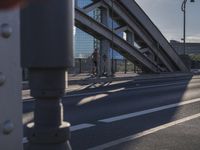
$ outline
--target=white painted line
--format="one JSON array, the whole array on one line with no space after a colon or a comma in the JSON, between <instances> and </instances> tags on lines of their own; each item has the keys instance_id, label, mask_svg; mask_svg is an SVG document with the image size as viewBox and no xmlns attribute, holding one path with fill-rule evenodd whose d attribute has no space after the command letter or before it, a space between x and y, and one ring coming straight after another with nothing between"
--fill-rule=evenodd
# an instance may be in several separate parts
<instances>
[{"instance_id":1,"label":"white painted line","mask_svg":"<svg viewBox=\"0 0 200 150\"><path fill-rule=\"evenodd\" d=\"M79 106L84 104L89 103L93 101L96 101L97 100L105 97L109 95L107 94L97 94L93 96L89 96L87 97L82 99L77 105Z\"/></svg>"},{"instance_id":2,"label":"white painted line","mask_svg":"<svg viewBox=\"0 0 200 150\"><path fill-rule=\"evenodd\" d=\"M198 99L194 99L186 101L185 101L178 103L171 104L159 107L154 108L141 111L127 114L125 114L118 116L105 119L99 120L99 122L109 123L122 120L130 118L139 116L151 113L156 112L163 110L164 110L176 107L189 104L193 103L198 102L200 101L200 98L196 98Z\"/></svg>"},{"instance_id":3,"label":"white painted line","mask_svg":"<svg viewBox=\"0 0 200 150\"><path fill-rule=\"evenodd\" d=\"M95 126L94 124L88 124L84 123L86 124L81 124L73 126L70 127L70 130L71 132L83 129L88 128Z\"/></svg>"},{"instance_id":4,"label":"white painted line","mask_svg":"<svg viewBox=\"0 0 200 150\"><path fill-rule=\"evenodd\" d=\"M27 137L24 137L22 140L23 145L24 144L28 143L28 141Z\"/></svg>"},{"instance_id":5,"label":"white painted line","mask_svg":"<svg viewBox=\"0 0 200 150\"><path fill-rule=\"evenodd\" d=\"M97 146L97 147L90 148L87 150L101 150L114 146L127 142L134 140L139 138L156 132L173 126L190 120L195 119L200 117L200 113L193 115L183 118L179 120L173 121L169 123L153 128L136 134L126 137L113 141L106 143L102 145Z\"/></svg>"}]
</instances>

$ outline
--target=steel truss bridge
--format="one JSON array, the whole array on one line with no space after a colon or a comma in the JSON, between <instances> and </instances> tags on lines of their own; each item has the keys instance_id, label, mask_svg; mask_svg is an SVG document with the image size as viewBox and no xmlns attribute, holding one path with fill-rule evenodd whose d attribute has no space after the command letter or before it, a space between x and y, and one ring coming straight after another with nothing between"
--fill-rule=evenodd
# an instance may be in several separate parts
<instances>
[{"instance_id":1,"label":"steel truss bridge","mask_svg":"<svg viewBox=\"0 0 200 150\"><path fill-rule=\"evenodd\" d=\"M106 39L112 43L111 46L118 52L123 56L135 64L139 64L144 71L149 72L175 72L180 71L184 72L188 71L187 67L184 64L175 51L156 26L134 0L94 0L93 3L81 8L76 5L75 10L75 25L82 30L90 34L98 39ZM111 14L106 18L110 17L119 24L119 27L113 29L108 26L108 22L106 25L104 21L98 21L89 16L88 13L98 8L99 10L106 9ZM125 32L130 35L131 38L127 38L126 40L119 36L119 33L122 33ZM138 47L133 43L137 43Z\"/></svg>"}]
</instances>

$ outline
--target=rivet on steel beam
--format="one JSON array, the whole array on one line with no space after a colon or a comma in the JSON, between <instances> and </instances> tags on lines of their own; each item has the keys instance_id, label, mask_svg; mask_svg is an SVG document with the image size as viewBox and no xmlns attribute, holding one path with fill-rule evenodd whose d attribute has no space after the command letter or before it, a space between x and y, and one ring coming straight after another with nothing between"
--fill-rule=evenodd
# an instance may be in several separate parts
<instances>
[{"instance_id":1,"label":"rivet on steel beam","mask_svg":"<svg viewBox=\"0 0 200 150\"><path fill-rule=\"evenodd\" d=\"M6 23L2 24L0 28L1 29L0 33L1 31L1 36L4 38L9 38L10 37L12 33L12 29L10 25Z\"/></svg>"},{"instance_id":2,"label":"rivet on steel beam","mask_svg":"<svg viewBox=\"0 0 200 150\"><path fill-rule=\"evenodd\" d=\"M5 75L1 72L0 73L0 86L4 84L6 79Z\"/></svg>"},{"instance_id":3,"label":"rivet on steel beam","mask_svg":"<svg viewBox=\"0 0 200 150\"><path fill-rule=\"evenodd\" d=\"M11 133L14 129L14 124L9 120L8 120L4 122L3 125L3 134L7 135Z\"/></svg>"}]
</instances>

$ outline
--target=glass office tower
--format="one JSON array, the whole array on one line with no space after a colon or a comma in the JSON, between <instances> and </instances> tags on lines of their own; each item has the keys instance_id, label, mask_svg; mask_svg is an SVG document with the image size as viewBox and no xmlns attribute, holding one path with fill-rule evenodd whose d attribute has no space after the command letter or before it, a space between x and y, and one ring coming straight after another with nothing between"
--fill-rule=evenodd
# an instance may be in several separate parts
<instances>
[{"instance_id":1,"label":"glass office tower","mask_svg":"<svg viewBox=\"0 0 200 150\"><path fill-rule=\"evenodd\" d=\"M92 53L95 48L99 48L99 40L98 40L81 30L77 28L75 28L75 58L88 58ZM99 9L95 9L95 10L89 13L89 15L95 19L95 20L100 21L100 11ZM78 7L83 8L83 7L88 5L88 4L92 3L92 0L77 0L77 3ZM110 49L110 58L117 59L123 59L123 58L120 54L115 51L112 51L112 49ZM113 24L111 18L109 18L109 26L111 29L113 25L115 27L118 25L114 22Z\"/></svg>"}]
</instances>

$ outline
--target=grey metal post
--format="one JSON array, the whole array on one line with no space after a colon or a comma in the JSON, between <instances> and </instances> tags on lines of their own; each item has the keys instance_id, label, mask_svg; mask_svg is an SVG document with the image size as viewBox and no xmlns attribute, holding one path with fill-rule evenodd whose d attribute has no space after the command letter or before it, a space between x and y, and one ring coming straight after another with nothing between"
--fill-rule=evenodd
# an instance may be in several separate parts
<instances>
[{"instance_id":1,"label":"grey metal post","mask_svg":"<svg viewBox=\"0 0 200 150\"><path fill-rule=\"evenodd\" d=\"M136 73L136 64L134 64L134 73Z\"/></svg>"},{"instance_id":2,"label":"grey metal post","mask_svg":"<svg viewBox=\"0 0 200 150\"><path fill-rule=\"evenodd\" d=\"M79 73L82 73L82 62L80 57L79 60Z\"/></svg>"},{"instance_id":3,"label":"grey metal post","mask_svg":"<svg viewBox=\"0 0 200 150\"><path fill-rule=\"evenodd\" d=\"M99 66L100 70L100 76L103 75L104 71L104 69L109 77L111 74L111 68L110 53L109 54L110 46L110 42L106 39L101 39L100 44L100 68ZM101 8L101 23L105 25L105 26L109 26L108 22L109 14L109 10L106 8ZM106 60L105 62L104 56L106 56Z\"/></svg>"},{"instance_id":4,"label":"grey metal post","mask_svg":"<svg viewBox=\"0 0 200 150\"><path fill-rule=\"evenodd\" d=\"M182 4L181 9L183 13L183 35L184 49L184 55L186 55L186 8L187 0L183 0ZM190 2L195 2L195 0L190 0Z\"/></svg>"},{"instance_id":5,"label":"grey metal post","mask_svg":"<svg viewBox=\"0 0 200 150\"><path fill-rule=\"evenodd\" d=\"M115 65L115 72L117 72L117 59L114 59Z\"/></svg>"},{"instance_id":6,"label":"grey metal post","mask_svg":"<svg viewBox=\"0 0 200 150\"><path fill-rule=\"evenodd\" d=\"M2 9L0 12L0 150L23 150L22 139L22 113L21 90L21 80L20 57L20 48L19 17L19 8L4 11Z\"/></svg>"},{"instance_id":7,"label":"grey metal post","mask_svg":"<svg viewBox=\"0 0 200 150\"><path fill-rule=\"evenodd\" d=\"M134 45L135 37L134 32L128 31L126 31L126 40L132 45ZM125 73L127 73L127 59L125 59ZM135 68L134 69L135 71Z\"/></svg>"},{"instance_id":8,"label":"grey metal post","mask_svg":"<svg viewBox=\"0 0 200 150\"><path fill-rule=\"evenodd\" d=\"M134 45L134 42L135 38L134 33L130 31L126 31L126 38L129 43L133 45Z\"/></svg>"},{"instance_id":9,"label":"grey metal post","mask_svg":"<svg viewBox=\"0 0 200 150\"><path fill-rule=\"evenodd\" d=\"M187 0L185 0L183 3L183 9L182 7L183 15L183 35L184 49L184 56L186 53L186 4Z\"/></svg>"},{"instance_id":10,"label":"grey metal post","mask_svg":"<svg viewBox=\"0 0 200 150\"><path fill-rule=\"evenodd\" d=\"M65 90L65 72L67 68L73 64L73 25L74 17L73 11L74 7L73 0L50 0L46 1L31 1L27 7L21 11L21 32L22 66L29 69L30 86L31 94L35 99L34 122L29 124L28 125L28 138L29 142L28 149L31 150L70 150L71 148L69 143L70 133L69 129L70 125L68 122L63 122L63 112L61 100Z\"/></svg>"},{"instance_id":11,"label":"grey metal post","mask_svg":"<svg viewBox=\"0 0 200 150\"><path fill-rule=\"evenodd\" d=\"M124 72L126 75L127 71L127 59L125 57L125 63L124 61L125 65L125 72Z\"/></svg>"}]
</instances>

